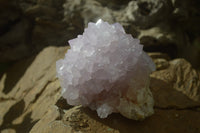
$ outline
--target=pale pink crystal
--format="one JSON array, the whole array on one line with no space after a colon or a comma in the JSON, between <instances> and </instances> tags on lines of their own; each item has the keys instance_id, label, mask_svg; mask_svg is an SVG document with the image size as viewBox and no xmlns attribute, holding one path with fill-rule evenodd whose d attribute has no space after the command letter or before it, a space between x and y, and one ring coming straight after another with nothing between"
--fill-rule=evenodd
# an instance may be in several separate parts
<instances>
[{"instance_id":1,"label":"pale pink crystal","mask_svg":"<svg viewBox=\"0 0 200 133\"><path fill-rule=\"evenodd\" d=\"M100 19L95 23L89 23L87 28L84 31L83 35L78 35L78 37L68 41L71 47L66 54L64 59L57 61L57 75L61 82L63 96L70 105L80 105L87 106L96 111L101 118L105 118L113 112L119 112L126 117L132 119L142 119L152 114L153 114L153 100L152 95L149 89L149 75L156 67L151 59L143 50L143 45L139 44L139 40L133 38L130 34L126 34L122 26L118 23L110 25L109 23L105 22Z\"/></svg>"}]
</instances>

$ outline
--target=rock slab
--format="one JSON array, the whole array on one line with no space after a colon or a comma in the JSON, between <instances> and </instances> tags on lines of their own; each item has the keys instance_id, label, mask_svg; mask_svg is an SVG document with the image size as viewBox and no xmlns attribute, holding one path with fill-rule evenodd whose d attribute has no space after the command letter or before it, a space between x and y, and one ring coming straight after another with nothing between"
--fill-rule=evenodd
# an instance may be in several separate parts
<instances>
[{"instance_id":1,"label":"rock slab","mask_svg":"<svg viewBox=\"0 0 200 133\"><path fill-rule=\"evenodd\" d=\"M136 121L127 119L119 114L114 114L105 119L99 119L96 113L87 108L79 107L81 106L72 107L66 104L66 101L61 98L60 91L61 90L60 85L56 77L55 64L56 60L64 56L68 47L55 48L57 47L48 47L36 56L22 61L12 66L8 72L1 76L0 85L0 132L5 133L19 133L23 132L40 133L50 133L51 131L59 133L74 132L92 133L96 132L103 133L101 132L110 133L129 133L133 132L140 133L144 132L155 133L166 133L170 132L183 133L196 133L200 132L199 124L200 122L200 105L198 97L199 93L199 72L192 68L190 64L185 59L177 59L170 61L161 54L151 54L154 61L159 58L166 59L169 65L168 67L164 67L154 72L151 76L152 81L150 85L155 101L155 114L148 118L142 121ZM195 82L191 82L192 89L190 90L187 86L183 88L185 86L187 79L196 79ZM172 71L175 70L180 70L184 67L184 71ZM187 76L187 78L183 78L182 74ZM180 87L176 84L181 82ZM175 78L181 80L170 80Z\"/></svg>"}]
</instances>

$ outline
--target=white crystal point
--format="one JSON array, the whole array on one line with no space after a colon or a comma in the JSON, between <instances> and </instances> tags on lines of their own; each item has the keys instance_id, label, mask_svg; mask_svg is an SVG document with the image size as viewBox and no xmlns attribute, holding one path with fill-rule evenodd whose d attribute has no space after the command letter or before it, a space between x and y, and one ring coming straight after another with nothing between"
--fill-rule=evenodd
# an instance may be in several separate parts
<instances>
[{"instance_id":1,"label":"white crystal point","mask_svg":"<svg viewBox=\"0 0 200 133\"><path fill-rule=\"evenodd\" d=\"M151 59L143 50L143 45L141 45L138 39L134 39L130 34L126 34L122 26L118 23L110 25L110 24L100 19L95 23L90 22L82 35L80 35L76 38L68 41L71 47L66 54L64 59L59 60L56 64L57 70L57 75L61 82L63 96L70 105L80 105L87 106L96 111L101 118L106 118L110 114L114 112L120 112L124 116L128 118L137 120L142 119L154 113L153 112L153 106L154 102L149 86L150 79L149 74L155 70L155 65Z\"/></svg>"},{"instance_id":2,"label":"white crystal point","mask_svg":"<svg viewBox=\"0 0 200 133\"><path fill-rule=\"evenodd\" d=\"M104 20L100 19L96 22L96 25L101 25L99 24L103 23L103 21Z\"/></svg>"}]
</instances>

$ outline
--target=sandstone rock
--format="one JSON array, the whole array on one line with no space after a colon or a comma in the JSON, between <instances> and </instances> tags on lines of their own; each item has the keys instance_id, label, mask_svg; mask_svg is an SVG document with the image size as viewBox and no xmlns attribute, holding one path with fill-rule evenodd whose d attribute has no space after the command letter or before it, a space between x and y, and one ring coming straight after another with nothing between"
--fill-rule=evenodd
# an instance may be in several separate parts
<instances>
[{"instance_id":1,"label":"sandstone rock","mask_svg":"<svg viewBox=\"0 0 200 133\"><path fill-rule=\"evenodd\" d=\"M200 132L199 124L200 122L199 106L200 106L198 97L199 93L198 88L199 85L198 72L194 70L188 62L183 59L177 59L168 62L169 66L155 72L151 75L151 82L150 87L154 96L155 102L155 114L147 119L139 122L137 121L127 119L119 114L113 114L105 119L100 119L95 112L89 109L78 106L73 108L67 105L60 97L60 85L55 76L55 64L56 60L62 57L66 52L67 48L60 48L50 47L45 49L39 54L36 57L21 61L16 64L1 77L0 84L0 131L5 133L9 132L13 133L20 132L42 133L53 132L63 133L68 132L83 132L91 133L95 132L116 133L122 132L123 133L128 133L133 131L137 133L145 132L164 133L173 132L180 133L184 132L189 133L193 133ZM153 60L159 58L169 60L163 54L155 53L151 53ZM197 79L191 83L191 90L187 85L188 81L193 79Z\"/></svg>"},{"instance_id":2,"label":"sandstone rock","mask_svg":"<svg viewBox=\"0 0 200 133\"><path fill-rule=\"evenodd\" d=\"M161 1L159 0L139 0L137 1L131 1L129 2L126 10L125 9L125 14L124 16L128 18L128 20L132 21L132 22L141 27L144 28L152 27L152 26L157 24L162 20L165 18L168 18L173 9L172 6L172 4L170 0Z\"/></svg>"},{"instance_id":3,"label":"sandstone rock","mask_svg":"<svg viewBox=\"0 0 200 133\"><path fill-rule=\"evenodd\" d=\"M80 25L83 22L86 27L88 23L94 21L92 22L96 22L98 19L102 19L105 21L112 23L114 22L114 17L112 13L111 9L108 8L101 5L101 3L94 0L79 0L73 1L75 0L68 0L70 1L66 1L66 2L64 5L64 18L66 21L70 21L71 23L75 23L74 22ZM75 20L80 20L80 22L79 22ZM79 15L76 15L77 14Z\"/></svg>"},{"instance_id":4,"label":"sandstone rock","mask_svg":"<svg viewBox=\"0 0 200 133\"><path fill-rule=\"evenodd\" d=\"M75 133L77 132L73 132L71 127L65 124L61 121L56 121L58 120L54 121L51 123L49 125L45 130L46 131L40 133L49 133L53 132L64 133Z\"/></svg>"},{"instance_id":5,"label":"sandstone rock","mask_svg":"<svg viewBox=\"0 0 200 133\"><path fill-rule=\"evenodd\" d=\"M38 123L34 125L35 126L31 129L30 133L47 133L51 132L66 133L71 133L72 130L70 126L68 126L58 119L61 119L62 117L60 113L59 108L55 107L57 106L53 106L51 107L50 107L48 111L41 119Z\"/></svg>"},{"instance_id":6,"label":"sandstone rock","mask_svg":"<svg viewBox=\"0 0 200 133\"><path fill-rule=\"evenodd\" d=\"M60 85L56 78L55 63L58 59L62 57L64 52L66 52L67 48L57 48L51 47L46 49L36 56L19 62L16 64L3 75L0 84L0 107L1 105L0 112L0 130L13 129L17 132L28 132L37 121L43 117L45 113L47 113L49 107L55 104L60 97Z\"/></svg>"},{"instance_id":7,"label":"sandstone rock","mask_svg":"<svg viewBox=\"0 0 200 133\"><path fill-rule=\"evenodd\" d=\"M179 133L183 132L190 133L195 133L200 131L199 126L199 122L200 117L199 112L190 110L190 109L181 110L171 109L156 109L155 111L155 115L154 115L147 119L141 122L138 122L133 120L129 120L117 114L113 114L107 118L105 119L100 119L96 114L96 112L94 112L86 108L83 108L78 106L70 109L66 111L62 118L62 122L55 121L53 121L57 123L54 128L62 127L61 129L65 127L65 126L69 126L73 129L68 129L73 131L74 132L93 133L95 132L100 133L104 132L107 133L132 133L133 131L137 133L145 132L160 133L176 132ZM58 130L56 131L61 131L58 133L64 133L69 130L66 129L66 131Z\"/></svg>"},{"instance_id":8,"label":"sandstone rock","mask_svg":"<svg viewBox=\"0 0 200 133\"><path fill-rule=\"evenodd\" d=\"M200 102L200 78L199 80L200 75L199 72L192 68L191 64L184 59L176 59L169 62L170 66L166 69L159 71L154 72L151 76L151 77L162 81L166 83L166 86L171 86L171 88L173 88L177 91L182 93L187 96L191 99L195 101Z\"/></svg>"},{"instance_id":9,"label":"sandstone rock","mask_svg":"<svg viewBox=\"0 0 200 133\"><path fill-rule=\"evenodd\" d=\"M171 59L170 58L169 55L165 54L166 53L155 52L153 53L148 53L148 54L153 60L159 58L161 58L167 60L167 61Z\"/></svg>"},{"instance_id":10,"label":"sandstone rock","mask_svg":"<svg viewBox=\"0 0 200 133\"><path fill-rule=\"evenodd\" d=\"M200 20L198 8L198 0L191 1L183 0L185 1L175 0L128 0L112 0L108 1L102 0L30 0L15 0L9 1L5 0L1 0L0 5L1 14L0 17L0 51L1 53L0 62L4 62L15 61L31 55L32 53L36 53L43 49L45 46L54 45L59 46L64 45L67 40L74 38L77 34L81 33L84 27L91 21L96 22L96 20L100 18L111 23L118 22L122 24L125 28L127 33L131 33L135 37L139 37L144 43L146 52L164 52L169 54L171 58L183 57L189 60L197 68L200 64L198 61L200 48L195 45L195 41L199 36L199 24ZM22 32L18 30L22 28Z\"/></svg>"},{"instance_id":11,"label":"sandstone rock","mask_svg":"<svg viewBox=\"0 0 200 133\"><path fill-rule=\"evenodd\" d=\"M169 62L167 62L171 59L170 58L167 54L163 53L155 52L153 53L148 53L148 54L153 60L156 66L156 70L160 70L165 69L169 67Z\"/></svg>"},{"instance_id":12,"label":"sandstone rock","mask_svg":"<svg viewBox=\"0 0 200 133\"><path fill-rule=\"evenodd\" d=\"M166 54L153 53L149 53L156 65L157 69L157 71L156 71L151 74L151 82L150 86L154 96L155 102L155 106L161 108L176 108L183 109L185 108L198 106L200 105L200 101L198 100L194 100L200 95L199 90L199 80L197 79L196 82L190 83L191 87L183 85L188 82L188 80L194 79L199 78L199 73L191 67L190 63L183 59L178 59L170 61L167 61L168 57ZM182 86L181 88L177 86L177 84L181 84ZM191 96L190 94L196 94L195 96ZM176 71L178 70L183 70L180 72ZM176 80L179 79L181 78L181 81ZM187 75L187 79L185 76ZM160 63L158 62L161 61Z\"/></svg>"},{"instance_id":13,"label":"sandstone rock","mask_svg":"<svg viewBox=\"0 0 200 133\"><path fill-rule=\"evenodd\" d=\"M157 71L151 75L151 89L153 93L155 101L155 115L144 121L140 122L131 121L124 118L117 114L110 117L108 119L100 120L96 117L96 113L86 109L75 107L77 111L71 110L73 112L78 112L74 119L80 120L82 124L78 122L65 119L64 116L70 117L69 110L70 106L64 106L66 103L62 101L59 94L60 86L55 76L54 68L55 58L64 55L64 49L50 48L43 51L36 57L22 60L15 65L0 77L0 132L29 132L34 125L33 132L40 132L45 125L45 132L55 131L63 133L66 128L70 131L79 132L155 132L161 133L164 132L183 132L194 133L199 132L199 72L193 69L189 63L182 59L178 59L171 61L167 56L156 54L151 56L157 65ZM199 66L199 24L200 20L198 0L189 1L185 0L168 0L164 1L152 0L112 0L108 1L104 0L31 0L0 0L0 62L15 61L31 55L33 52L37 53L46 46L51 45L65 45L66 40L70 39L82 31L85 24L90 21L95 21L100 17L105 20L111 22L120 22L125 28L128 33L140 38L144 44L147 51L162 52L168 53L170 57L186 57L194 66ZM59 106L58 112L53 105Z\"/></svg>"}]
</instances>

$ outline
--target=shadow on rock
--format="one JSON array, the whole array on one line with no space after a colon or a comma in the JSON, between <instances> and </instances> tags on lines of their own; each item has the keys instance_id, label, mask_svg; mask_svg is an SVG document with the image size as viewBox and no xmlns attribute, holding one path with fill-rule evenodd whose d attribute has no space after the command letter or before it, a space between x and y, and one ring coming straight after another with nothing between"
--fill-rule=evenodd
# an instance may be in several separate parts
<instances>
[{"instance_id":1,"label":"shadow on rock","mask_svg":"<svg viewBox=\"0 0 200 133\"><path fill-rule=\"evenodd\" d=\"M107 126L116 130L119 130L120 133L133 133L135 129L136 130L138 131L139 130L144 128L142 127L151 121L151 117L149 117L142 121L139 121L128 119L124 117L118 113L115 113L108 116L107 118L103 119L99 118L97 115L96 111L93 111L88 108L81 108L81 112L82 111L85 113L91 118L103 124L103 125L107 125ZM133 126L134 125L136 126Z\"/></svg>"},{"instance_id":2,"label":"shadow on rock","mask_svg":"<svg viewBox=\"0 0 200 133\"><path fill-rule=\"evenodd\" d=\"M62 97L59 99L58 100L56 103L56 106L60 108L60 109L64 109L67 110L73 107L74 106L69 105L66 100L67 99L65 99Z\"/></svg>"},{"instance_id":3,"label":"shadow on rock","mask_svg":"<svg viewBox=\"0 0 200 133\"><path fill-rule=\"evenodd\" d=\"M142 121L137 121L128 119L124 117L119 114L112 114L105 119L102 119L98 117L95 111L92 111L88 108L81 108L81 112L82 111L90 117L89 119L97 121L97 122L91 121L94 123L90 123L92 128L96 126L98 127L104 125L106 125L106 129L107 129L109 133L111 130L117 130L121 133L167 133L171 132L182 133L182 132L189 133L196 133L200 131L199 124L199 119L200 117L199 112L195 111L187 110L176 110L170 109L172 110L166 109L155 109L155 113L151 116L147 118Z\"/></svg>"},{"instance_id":4,"label":"shadow on rock","mask_svg":"<svg viewBox=\"0 0 200 133\"><path fill-rule=\"evenodd\" d=\"M19 63L15 64L15 67L11 67L11 68L7 70L6 75L6 76L3 92L6 94L8 94L18 82L22 76L23 76L27 69L31 64L35 58L35 57L36 56L32 57L27 60L23 61L24 60L17 62ZM21 63L22 62L24 63Z\"/></svg>"},{"instance_id":5,"label":"shadow on rock","mask_svg":"<svg viewBox=\"0 0 200 133\"><path fill-rule=\"evenodd\" d=\"M0 131L1 131L8 128L14 129L16 132L17 133L28 132L33 126L37 121L33 121L31 118L31 114L33 113L30 112L24 116L24 117L23 121L19 124L13 124L12 122L22 114L24 110L25 104L24 100L20 100L20 101L13 105L9 110L4 116L3 118L3 122L1 126L0 127Z\"/></svg>"}]
</instances>

